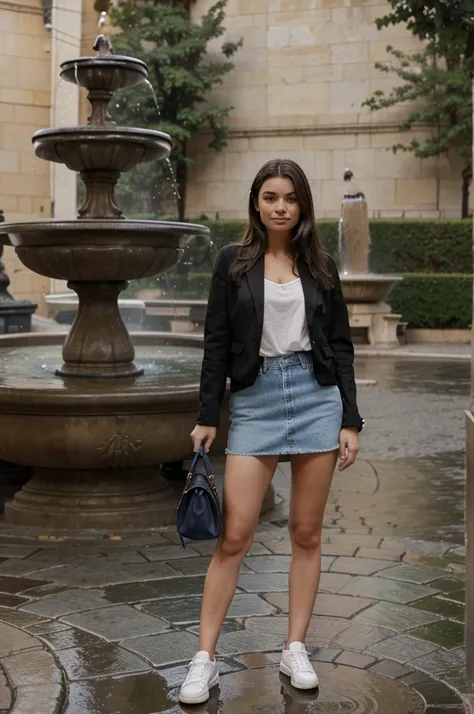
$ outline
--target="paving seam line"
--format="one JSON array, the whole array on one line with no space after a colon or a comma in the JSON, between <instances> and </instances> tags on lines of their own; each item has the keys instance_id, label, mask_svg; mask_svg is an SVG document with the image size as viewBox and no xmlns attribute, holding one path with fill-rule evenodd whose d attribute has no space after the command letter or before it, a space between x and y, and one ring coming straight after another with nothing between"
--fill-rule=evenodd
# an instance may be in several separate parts
<instances>
[{"instance_id":1,"label":"paving seam line","mask_svg":"<svg viewBox=\"0 0 474 714\"><path fill-rule=\"evenodd\" d=\"M66 689L63 671L58 665L54 654L46 647L44 642L26 632L20 628L0 620L0 628L1 640L9 639L14 643L15 637L21 637L21 646L17 649L13 647L4 651L9 653L0 655L0 662L12 691L12 706L8 714L22 714L26 711L30 711L36 714L61 714L66 700ZM27 683L16 682L16 658L33 653L35 657L40 653L50 670L43 681ZM45 695L42 701L38 701L37 697L41 689Z\"/></svg>"}]
</instances>

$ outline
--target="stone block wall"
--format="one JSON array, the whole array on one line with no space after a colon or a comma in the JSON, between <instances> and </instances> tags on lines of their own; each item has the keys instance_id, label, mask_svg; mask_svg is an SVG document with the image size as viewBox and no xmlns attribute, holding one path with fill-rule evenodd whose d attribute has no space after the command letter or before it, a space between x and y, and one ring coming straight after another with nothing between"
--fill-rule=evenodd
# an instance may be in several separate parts
<instances>
[{"instance_id":1,"label":"stone block wall","mask_svg":"<svg viewBox=\"0 0 474 714\"><path fill-rule=\"evenodd\" d=\"M391 147L396 143L427 135L427 128L401 135L396 128L408 110L403 105L373 113L360 105L376 90L388 91L399 82L397 78L385 75L374 67L375 61L387 59L386 48L389 44L406 51L415 50L420 45L403 27L393 27L378 31L374 21L389 9L385 0L228 0L225 39L243 39L243 49L234 56L235 70L227 76L223 85L214 91L211 101L233 106L230 122L229 144L221 154L207 148L208 137L201 135L193 143L190 152L195 163L190 172L188 215L196 216L203 212L211 217L241 218L246 215L247 191L257 170L268 159L278 157L292 158L303 166L311 181L318 217L337 217L344 189L342 177L345 166L350 167L367 196L372 217L423 218L460 217L462 161L455 155L434 159L420 160L407 153L392 154ZM197 18L212 4L212 0L197 0L194 11Z\"/></svg>"},{"instance_id":2,"label":"stone block wall","mask_svg":"<svg viewBox=\"0 0 474 714\"><path fill-rule=\"evenodd\" d=\"M35 158L31 138L35 131L50 126L51 58L51 36L44 28L41 0L3 0L0 4L0 207L4 212L7 221L39 219L49 217L51 210L49 165L45 162ZM12 282L12 289L17 299L31 299L37 301L42 309L42 295L49 290L49 279L34 274L22 266L12 248L6 248L4 258Z\"/></svg>"}]
</instances>

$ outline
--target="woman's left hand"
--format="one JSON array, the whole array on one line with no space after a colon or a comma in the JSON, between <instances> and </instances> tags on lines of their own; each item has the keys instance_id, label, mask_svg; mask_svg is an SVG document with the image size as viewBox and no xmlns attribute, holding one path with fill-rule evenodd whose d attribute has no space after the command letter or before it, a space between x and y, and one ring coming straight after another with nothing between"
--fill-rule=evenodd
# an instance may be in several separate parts
<instances>
[{"instance_id":1,"label":"woman's left hand","mask_svg":"<svg viewBox=\"0 0 474 714\"><path fill-rule=\"evenodd\" d=\"M344 428L340 430L339 439L339 470L341 471L347 468L355 462L359 449L359 438L357 429L353 428Z\"/></svg>"}]
</instances>

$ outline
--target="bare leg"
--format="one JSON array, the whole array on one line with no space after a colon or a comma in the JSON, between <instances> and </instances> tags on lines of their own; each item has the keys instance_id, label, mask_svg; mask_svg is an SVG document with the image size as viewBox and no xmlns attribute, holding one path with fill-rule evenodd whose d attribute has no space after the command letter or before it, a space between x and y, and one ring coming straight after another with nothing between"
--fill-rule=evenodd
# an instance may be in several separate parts
<instances>
[{"instance_id":1,"label":"bare leg","mask_svg":"<svg viewBox=\"0 0 474 714\"><path fill-rule=\"evenodd\" d=\"M324 514L337 457L337 451L314 454L292 456L292 474L289 529L292 546L292 557L289 576L289 627L287 647L293 642L304 642L310 622L319 585L321 564L321 534Z\"/></svg>"},{"instance_id":2,"label":"bare leg","mask_svg":"<svg viewBox=\"0 0 474 714\"><path fill-rule=\"evenodd\" d=\"M212 660L221 627L235 592L240 566L252 542L264 497L273 477L278 461L278 456L259 457L236 455L228 455L226 463L223 505L223 526L216 550L206 575L201 615L199 649L208 652Z\"/></svg>"}]
</instances>

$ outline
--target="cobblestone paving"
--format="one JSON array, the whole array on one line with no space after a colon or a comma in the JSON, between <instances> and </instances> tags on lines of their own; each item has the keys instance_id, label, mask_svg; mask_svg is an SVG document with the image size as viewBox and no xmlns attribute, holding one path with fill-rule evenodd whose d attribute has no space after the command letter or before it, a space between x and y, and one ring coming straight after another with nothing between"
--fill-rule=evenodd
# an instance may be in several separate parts
<instances>
[{"instance_id":1,"label":"cobblestone paving","mask_svg":"<svg viewBox=\"0 0 474 714\"><path fill-rule=\"evenodd\" d=\"M321 680L320 694L297 692L278 671L279 651L286 635L288 611L287 574L291 549L287 531L289 484L289 464L280 464L274 482L277 493L277 507L263 518L239 576L238 588L217 646L222 683L205 706L183 708L176 697L189 659L196 651L200 601L205 573L214 543L195 543L181 551L174 529L125 535L114 541L102 534L77 536L29 531L0 524L0 668L0 714L172 714L194 711L206 714L340 712L346 714L461 714L474 694L465 679L463 641L465 552L462 521L463 477L461 423L458 418L466 404L467 364L451 379L452 371L434 363L413 386L420 367L410 366L382 365L376 373L377 389L361 389L361 404L369 426L364 438L363 457L349 474L336 474L324 523L323 571L307 645ZM434 385L443 378L443 412L436 411L437 422L427 416ZM409 456L418 437L422 459ZM222 472L222 462L215 460L216 473Z\"/></svg>"},{"instance_id":2,"label":"cobblestone paving","mask_svg":"<svg viewBox=\"0 0 474 714\"><path fill-rule=\"evenodd\" d=\"M288 607L287 574L290 545L285 525L262 521L239 578L238 589L217 647L222 678L220 698L234 703L228 709L215 692L208 705L194 708L201 712L249 712L256 703L267 711L299 713L318 711L397 713L430 711L434 714L464 712L461 693L470 691L463 678L464 547L448 542L432 542L367 533L367 527L359 526L359 533L345 533L329 516L324 532L323 576L306 645L323 680L319 698L295 692L277 671L278 654L286 633ZM117 541L95 537L47 542L25 531L21 538L4 524L0 532L0 662L15 693L14 714L112 714L130 711L130 699L134 700L133 714L186 711L177 704L177 689L197 644L197 626L204 571L211 543L194 544L181 552L173 529L151 534L130 534ZM361 462L349 488L364 492L374 472L372 467ZM9 689L0 677L0 712L8 709ZM277 476L283 492L288 467L283 465ZM396 709L387 708L390 701L398 703Z\"/></svg>"}]
</instances>

